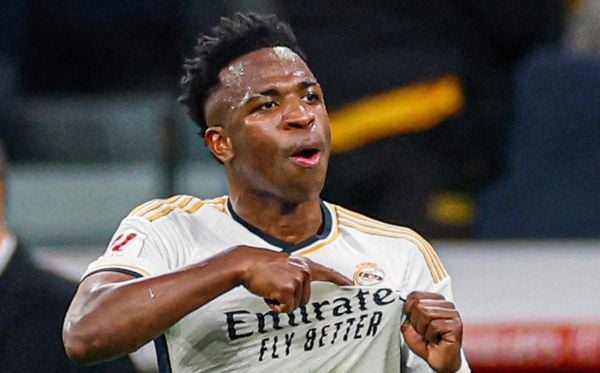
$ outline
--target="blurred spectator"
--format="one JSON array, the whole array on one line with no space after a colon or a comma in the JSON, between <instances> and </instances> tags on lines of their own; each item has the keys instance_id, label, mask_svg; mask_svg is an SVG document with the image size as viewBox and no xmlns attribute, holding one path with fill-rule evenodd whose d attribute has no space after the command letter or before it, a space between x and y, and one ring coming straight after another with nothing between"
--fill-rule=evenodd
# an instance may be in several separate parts
<instances>
[{"instance_id":1,"label":"blurred spectator","mask_svg":"<svg viewBox=\"0 0 600 373\"><path fill-rule=\"evenodd\" d=\"M0 336L0 359L2 372L51 372L55 373L72 372L107 372L135 372L136 370L129 359L119 359L108 363L87 367L79 366L69 360L64 350L61 337L62 325L66 311L76 289L76 285L54 274L38 268L34 263L23 243L9 231L6 222L5 213L7 190L6 184L7 162L2 148L0 146Z\"/></svg>"},{"instance_id":2,"label":"blurred spectator","mask_svg":"<svg viewBox=\"0 0 600 373\"><path fill-rule=\"evenodd\" d=\"M512 117L512 69L522 56L537 45L556 42L559 38L563 9L563 0L504 1L496 2L480 0L445 0L350 2L340 0L323 2L316 6L307 6L307 1L286 1L282 6L327 94L332 119L334 151L324 197L377 218L412 227L431 237L470 237L477 215L474 196L503 172L505 161L505 136Z\"/></svg>"},{"instance_id":3,"label":"blurred spectator","mask_svg":"<svg viewBox=\"0 0 600 373\"><path fill-rule=\"evenodd\" d=\"M570 0L570 10L565 22L565 29L563 39L563 44L565 48L575 54L590 55L600 55L600 1L594 0Z\"/></svg>"},{"instance_id":4,"label":"blurred spectator","mask_svg":"<svg viewBox=\"0 0 600 373\"><path fill-rule=\"evenodd\" d=\"M18 126L18 112L17 108L21 101L22 85L21 87L22 59L24 50L25 22L28 2L23 0L7 0L2 2L2 10L0 14L0 138L5 139L5 145L14 159L20 159L27 158L30 154L26 140L26 135L22 127Z\"/></svg>"}]
</instances>

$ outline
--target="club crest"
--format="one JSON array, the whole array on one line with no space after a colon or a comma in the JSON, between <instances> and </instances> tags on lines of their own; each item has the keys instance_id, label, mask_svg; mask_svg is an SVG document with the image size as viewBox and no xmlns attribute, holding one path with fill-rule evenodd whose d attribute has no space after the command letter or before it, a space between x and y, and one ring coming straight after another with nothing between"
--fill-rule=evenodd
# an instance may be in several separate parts
<instances>
[{"instance_id":1,"label":"club crest","mask_svg":"<svg viewBox=\"0 0 600 373\"><path fill-rule=\"evenodd\" d=\"M356 271L353 277L354 284L360 286L371 286L379 284L383 282L385 278L385 273L382 269L378 268L376 263L372 262L366 262L356 265Z\"/></svg>"}]
</instances>

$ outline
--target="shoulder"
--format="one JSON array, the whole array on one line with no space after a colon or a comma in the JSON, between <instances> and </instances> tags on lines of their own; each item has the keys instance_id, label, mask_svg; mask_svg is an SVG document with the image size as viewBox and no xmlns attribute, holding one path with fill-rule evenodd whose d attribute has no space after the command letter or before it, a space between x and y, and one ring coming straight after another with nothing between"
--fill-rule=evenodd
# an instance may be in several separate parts
<instances>
[{"instance_id":1,"label":"shoulder","mask_svg":"<svg viewBox=\"0 0 600 373\"><path fill-rule=\"evenodd\" d=\"M169 198L151 200L136 207L127 215L126 219L131 219L138 218L147 222L152 223L163 220L164 217L174 218L193 215L206 208L213 209L220 211L224 211L227 198L226 196L210 199L202 199L189 195L176 195Z\"/></svg>"},{"instance_id":2,"label":"shoulder","mask_svg":"<svg viewBox=\"0 0 600 373\"><path fill-rule=\"evenodd\" d=\"M181 266L191 257L194 250L207 243L212 243L212 229L218 219L222 216L228 216L219 210L225 211L226 197L204 200L188 195L177 195L169 198L151 200L136 207L122 220L110 240L103 256L89 266L84 276L94 271L109 268L118 268L144 276L163 273Z\"/></svg>"},{"instance_id":3,"label":"shoulder","mask_svg":"<svg viewBox=\"0 0 600 373\"><path fill-rule=\"evenodd\" d=\"M418 233L411 228L383 222L369 217L337 205L332 205L336 212L339 228L348 228L360 232L375 239L379 237L384 239L393 241L393 250L401 250L410 258L427 266L434 282L439 282L449 276L446 270L432 245Z\"/></svg>"},{"instance_id":4,"label":"shoulder","mask_svg":"<svg viewBox=\"0 0 600 373\"><path fill-rule=\"evenodd\" d=\"M119 250L122 246L135 247L141 248L146 239L154 243L169 242L173 244L179 240L187 240L192 239L194 233L210 226L225 210L227 197L223 197L211 199L202 199L188 195L176 195L169 198L151 200L136 207L122 220L109 245L112 250Z\"/></svg>"},{"instance_id":5,"label":"shoulder","mask_svg":"<svg viewBox=\"0 0 600 373\"><path fill-rule=\"evenodd\" d=\"M418 247L425 249L431 249L429 242L416 232L410 228L398 225L388 223L377 220L337 205L333 205L336 213L339 226L344 227L351 228L369 235L401 239L409 242Z\"/></svg>"}]
</instances>

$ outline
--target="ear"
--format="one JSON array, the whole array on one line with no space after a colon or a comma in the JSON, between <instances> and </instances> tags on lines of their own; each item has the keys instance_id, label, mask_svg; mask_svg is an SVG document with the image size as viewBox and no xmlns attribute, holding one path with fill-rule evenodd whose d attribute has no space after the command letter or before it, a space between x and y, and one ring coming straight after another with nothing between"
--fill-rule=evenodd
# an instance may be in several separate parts
<instances>
[{"instance_id":1,"label":"ear","mask_svg":"<svg viewBox=\"0 0 600 373\"><path fill-rule=\"evenodd\" d=\"M220 126L212 126L207 129L204 136L205 142L207 146L216 158L223 163L225 163L232 159L234 155L231 140L227 135L226 137L226 131Z\"/></svg>"}]
</instances>

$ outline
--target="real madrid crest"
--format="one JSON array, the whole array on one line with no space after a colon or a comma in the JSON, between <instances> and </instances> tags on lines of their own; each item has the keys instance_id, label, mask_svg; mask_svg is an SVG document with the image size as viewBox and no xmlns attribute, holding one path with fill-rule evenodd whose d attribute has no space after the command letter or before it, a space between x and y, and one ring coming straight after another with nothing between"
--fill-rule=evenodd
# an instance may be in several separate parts
<instances>
[{"instance_id":1,"label":"real madrid crest","mask_svg":"<svg viewBox=\"0 0 600 373\"><path fill-rule=\"evenodd\" d=\"M354 285L363 286L371 286L379 284L383 282L385 278L385 273L382 269L378 268L376 263L372 262L365 262L357 265L356 270L353 277Z\"/></svg>"}]
</instances>

